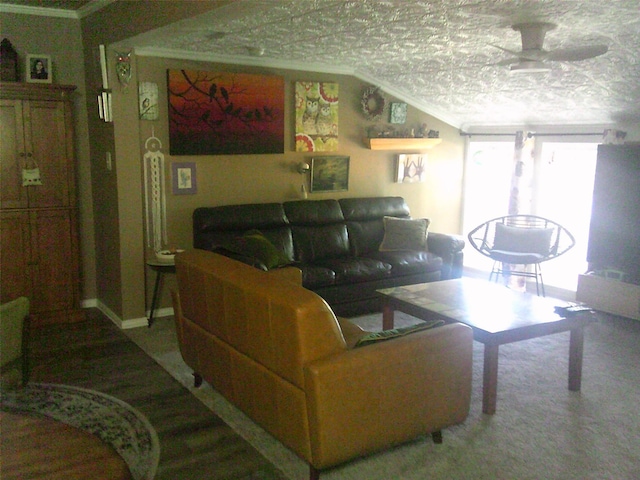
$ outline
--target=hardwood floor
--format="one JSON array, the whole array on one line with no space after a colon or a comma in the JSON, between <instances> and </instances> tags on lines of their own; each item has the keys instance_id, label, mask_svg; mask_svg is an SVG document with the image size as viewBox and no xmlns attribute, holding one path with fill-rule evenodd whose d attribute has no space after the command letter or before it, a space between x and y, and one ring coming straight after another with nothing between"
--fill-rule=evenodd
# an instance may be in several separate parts
<instances>
[{"instance_id":1,"label":"hardwood floor","mask_svg":"<svg viewBox=\"0 0 640 480\"><path fill-rule=\"evenodd\" d=\"M30 340L31 382L60 383L101 391L125 401L145 414L158 433L161 445L161 454L157 479L178 480L220 479L249 480L284 480L285 476L268 462L265 458L151 359L107 318L96 309L88 309L88 319L81 323L48 325L32 330Z\"/></svg>"}]
</instances>

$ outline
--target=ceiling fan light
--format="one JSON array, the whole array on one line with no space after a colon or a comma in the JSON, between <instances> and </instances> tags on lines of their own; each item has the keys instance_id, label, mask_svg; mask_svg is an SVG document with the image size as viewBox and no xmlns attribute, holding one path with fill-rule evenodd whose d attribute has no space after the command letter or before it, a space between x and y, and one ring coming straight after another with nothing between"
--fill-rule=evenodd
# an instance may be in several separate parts
<instances>
[{"instance_id":1,"label":"ceiling fan light","mask_svg":"<svg viewBox=\"0 0 640 480\"><path fill-rule=\"evenodd\" d=\"M513 73L542 73L550 71L552 69L548 65L542 62L536 61L524 61L510 66L510 71Z\"/></svg>"}]
</instances>

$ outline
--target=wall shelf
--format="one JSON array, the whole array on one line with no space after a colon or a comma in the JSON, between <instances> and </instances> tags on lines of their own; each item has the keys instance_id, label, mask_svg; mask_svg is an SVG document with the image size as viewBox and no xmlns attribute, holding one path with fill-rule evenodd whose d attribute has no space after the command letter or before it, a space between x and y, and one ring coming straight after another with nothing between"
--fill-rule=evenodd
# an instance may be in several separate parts
<instances>
[{"instance_id":1,"label":"wall shelf","mask_svg":"<svg viewBox=\"0 0 640 480\"><path fill-rule=\"evenodd\" d=\"M396 150L400 151L415 150L427 150L441 143L442 139L438 138L366 138L365 143L368 148L372 150Z\"/></svg>"}]
</instances>

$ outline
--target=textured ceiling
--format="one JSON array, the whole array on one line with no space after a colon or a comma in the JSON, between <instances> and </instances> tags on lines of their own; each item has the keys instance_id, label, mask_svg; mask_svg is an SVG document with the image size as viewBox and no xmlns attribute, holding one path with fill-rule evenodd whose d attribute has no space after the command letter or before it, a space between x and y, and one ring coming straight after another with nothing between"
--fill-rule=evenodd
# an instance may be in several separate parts
<instances>
[{"instance_id":1,"label":"textured ceiling","mask_svg":"<svg viewBox=\"0 0 640 480\"><path fill-rule=\"evenodd\" d=\"M420 1L398 0L246 0L173 26L141 41L146 47L199 53L203 55L249 56L264 48L262 60L325 66L327 70L352 69L356 75L457 126L526 124L533 125L602 124L617 122L640 122L640 0L523 1L501 0L438 0ZM544 73L514 74L505 66L495 65L510 56L492 45L520 51L520 34L509 27L515 23L534 20L552 21L559 26L546 34L544 47L548 50L592 44L606 44L610 50L603 56L578 62L553 62L551 71Z\"/></svg>"},{"instance_id":2,"label":"textured ceiling","mask_svg":"<svg viewBox=\"0 0 640 480\"><path fill-rule=\"evenodd\" d=\"M238 63L270 65L313 71L350 73L456 126L602 124L640 122L640 0L373 0L239 0L233 4L129 40L127 44L141 53L208 60L230 59ZM557 28L547 33L544 44L546 50L596 44L607 44L609 52L597 58L576 62L553 62L551 71L543 73L513 74L506 65L496 65L511 56L492 45L520 51L520 34L510 28L512 24L528 21L547 21L557 24Z\"/></svg>"}]
</instances>

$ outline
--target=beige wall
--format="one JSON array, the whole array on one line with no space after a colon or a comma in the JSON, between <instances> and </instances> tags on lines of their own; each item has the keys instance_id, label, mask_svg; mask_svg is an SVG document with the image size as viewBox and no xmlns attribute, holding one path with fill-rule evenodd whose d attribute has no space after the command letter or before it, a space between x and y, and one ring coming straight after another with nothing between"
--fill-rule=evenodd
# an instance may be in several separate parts
<instances>
[{"instance_id":1,"label":"beige wall","mask_svg":"<svg viewBox=\"0 0 640 480\"><path fill-rule=\"evenodd\" d=\"M152 124L157 135L163 142L167 165L166 185L170 192L170 165L172 161L196 161L198 170L198 194L191 196L168 196L167 203L171 244L191 246L191 212L196 206L252 202L281 201L293 197L300 184L300 175L291 171L292 165L309 156L293 152L292 114L293 81L306 79L339 81L341 90L340 125L340 150L335 153L351 156L350 189L341 196L401 195L406 198L415 215L432 217L434 230L457 232L459 228L463 142L455 129L411 109L408 122L418 124L426 121L430 127L441 132L443 143L434 150L427 170L428 182L420 185L398 185L393 183L394 153L367 151L361 140L367 123L359 112L359 102L363 84L354 78L302 72L288 72L149 57L133 57L133 76L130 87L124 91L115 81L113 48L108 48L110 82L113 89L114 123L106 124L98 119L94 97L87 98L91 152L91 177L94 196L96 277L98 301L122 320L142 318L149 302L153 273L145 269L144 259L152 254L144 243L142 160L144 141L150 136ZM285 153L281 155L176 157L169 156L165 77L167 68L219 69L284 75L286 82L286 108ZM112 45L147 30L214 8L226 2L164 2L141 1L113 3L81 21L87 89L96 94L101 84L97 59L98 44ZM137 104L137 81L153 81L159 84L161 113L158 122L138 121ZM108 151L113 157L113 170L107 170L105 157ZM170 306L166 293L160 306ZM311 195L311 198L326 198L332 195Z\"/></svg>"},{"instance_id":2,"label":"beige wall","mask_svg":"<svg viewBox=\"0 0 640 480\"><path fill-rule=\"evenodd\" d=\"M82 261L83 299L96 298L95 246L92 202L91 173L89 150L89 139L87 119L86 100L87 93L84 85L85 71L82 59L82 44L79 20L48 17L7 13L0 13L1 37L9 39L18 53L21 78L24 78L26 54L45 54L51 56L53 67L53 82L57 84L68 84L78 86L73 96L75 131L75 150L77 161L78 198Z\"/></svg>"},{"instance_id":3,"label":"beige wall","mask_svg":"<svg viewBox=\"0 0 640 480\"><path fill-rule=\"evenodd\" d=\"M464 141L456 129L410 107L406 127L415 127L427 122L429 129L439 130L443 141L429 153L425 184L398 184L393 182L397 152L368 150L363 141L367 127L375 124L386 125L386 117L374 123L367 121L360 111L360 98L366 84L350 76L218 64L152 57L135 57L134 62L134 77L128 89L114 88L117 175L119 195L127 195L126 212L120 202L120 229L131 234L121 234L122 261L132 261L128 270L131 282L126 288L138 293L129 300L139 302L140 292L134 288L142 283L136 265L141 265L143 256L153 257L153 252L142 243L144 228L142 161L146 140L153 132L162 141L165 160L169 245L192 247L191 214L196 207L244 203L277 202L299 198L300 185L304 181L308 189L309 177L296 173L295 166L302 161L311 162L312 153L295 153L294 134L294 84L298 80L338 82L340 90L339 127L339 150L332 153L350 156L349 190L345 192L308 194L310 199L368 196L397 195L405 197L415 216L428 217L432 220L432 230L457 233L460 229L460 207ZM170 156L169 147L166 69L182 69L254 73L283 76L285 81L285 150L283 154L249 155ZM198 192L194 195L172 195L171 190L171 162L191 161L196 163ZM159 85L159 121L138 120L136 81L153 82ZM147 299L151 294L150 289L156 274L147 270ZM162 306L169 306L167 291L173 284L173 278L168 277Z\"/></svg>"},{"instance_id":4,"label":"beige wall","mask_svg":"<svg viewBox=\"0 0 640 480\"><path fill-rule=\"evenodd\" d=\"M399 195L406 198L415 216L432 218L432 231L460 233L464 142L456 129L413 109L409 109L408 125L427 123L429 128L440 131L443 142L430 152L425 183L408 185L392 183L396 152L379 152L366 149L362 140L366 127L372 125L360 114L360 96L365 84L353 77L310 72L277 70L148 57L133 57L134 73L130 88L125 92L115 84L113 50L109 49L109 67L114 93L114 124L106 124L98 119L95 97L101 84L97 52L99 44L111 45L164 24L204 12L228 2L186 0L178 2L141 0L134 2L116 2L81 20L0 13L1 36L10 38L22 59L27 52L51 54L54 65L54 82L78 85L75 101L76 148L78 160L79 197L84 299L95 299L122 320L142 318L149 302L153 274L145 269L144 260L153 254L145 247L142 181L142 158L145 140L150 136L152 125L163 144L167 167L169 243L181 246L191 246L191 213L196 206L286 200L296 197L302 177L292 169L295 164L311 156L293 151L293 85L296 80L335 81L340 84L340 133L338 154L351 156L349 191L334 194L309 194L310 199L353 196ZM257 156L253 155L177 157L169 156L166 87L166 68L237 71L281 75L285 78L286 129L284 154ZM198 194L189 196L171 195L170 164L174 161L195 161L198 173ZM160 93L160 120L151 122L139 120L137 110L137 80L158 83ZM635 124L627 127L633 140L640 138L640 128ZM113 154L113 170L106 169L106 152ZM166 294L161 306L170 306Z\"/></svg>"}]
</instances>

